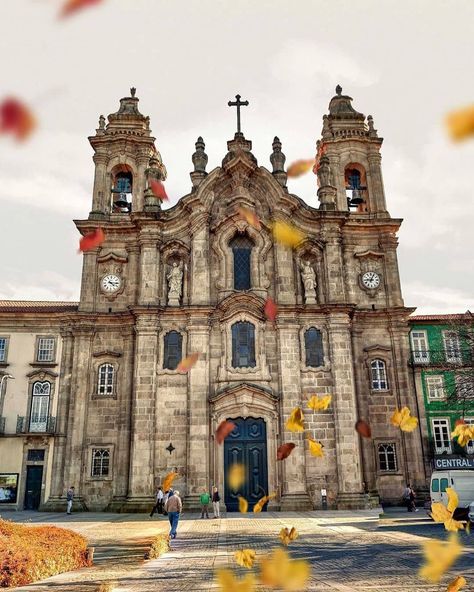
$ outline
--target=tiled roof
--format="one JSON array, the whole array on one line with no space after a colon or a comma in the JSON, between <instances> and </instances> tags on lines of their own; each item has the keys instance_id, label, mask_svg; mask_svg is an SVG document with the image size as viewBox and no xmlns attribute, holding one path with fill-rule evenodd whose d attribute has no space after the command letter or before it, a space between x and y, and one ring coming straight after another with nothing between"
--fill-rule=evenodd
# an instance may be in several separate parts
<instances>
[{"instance_id":1,"label":"tiled roof","mask_svg":"<svg viewBox=\"0 0 474 592\"><path fill-rule=\"evenodd\" d=\"M77 311L79 302L53 301L28 301L6 300L0 300L0 313L3 312L60 312Z\"/></svg>"},{"instance_id":2,"label":"tiled roof","mask_svg":"<svg viewBox=\"0 0 474 592\"><path fill-rule=\"evenodd\" d=\"M458 313L456 314L445 314L423 315L414 315L409 317L408 319L410 322L429 321L447 321L464 320L468 320L470 314L466 313ZM474 323L474 315L472 315L472 319Z\"/></svg>"}]
</instances>

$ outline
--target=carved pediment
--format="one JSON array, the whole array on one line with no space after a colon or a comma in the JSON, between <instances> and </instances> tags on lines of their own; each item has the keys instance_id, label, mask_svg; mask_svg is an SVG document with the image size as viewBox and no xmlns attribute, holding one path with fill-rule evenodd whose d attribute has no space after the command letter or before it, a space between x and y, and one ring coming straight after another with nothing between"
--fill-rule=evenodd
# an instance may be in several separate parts
<instances>
[{"instance_id":1,"label":"carved pediment","mask_svg":"<svg viewBox=\"0 0 474 592\"><path fill-rule=\"evenodd\" d=\"M92 356L95 357L109 357L118 358L122 356L122 353L117 351L109 350L104 350L97 352L93 352Z\"/></svg>"},{"instance_id":2,"label":"carved pediment","mask_svg":"<svg viewBox=\"0 0 474 592\"><path fill-rule=\"evenodd\" d=\"M219 306L220 320L223 321L227 320L236 314L247 313L259 320L263 320L265 319L263 311L265 303L263 299L250 291L248 292L239 292L231 295L222 300Z\"/></svg>"},{"instance_id":3,"label":"carved pediment","mask_svg":"<svg viewBox=\"0 0 474 592\"><path fill-rule=\"evenodd\" d=\"M40 368L42 369L37 369L32 371L26 375L28 379L29 378L34 378L40 381L44 381L48 378L53 379L58 377L58 373L55 372L44 368Z\"/></svg>"},{"instance_id":4,"label":"carved pediment","mask_svg":"<svg viewBox=\"0 0 474 592\"><path fill-rule=\"evenodd\" d=\"M97 262L100 263L114 262L123 264L127 262L128 260L128 256L119 255L115 253L111 252L108 253L97 258Z\"/></svg>"},{"instance_id":5,"label":"carved pediment","mask_svg":"<svg viewBox=\"0 0 474 592\"><path fill-rule=\"evenodd\" d=\"M231 386L227 386L208 398L215 416L224 414L233 415L237 414L245 418L249 416L259 417L263 415L277 416L277 412L278 396L270 389L251 383L244 382Z\"/></svg>"}]
</instances>

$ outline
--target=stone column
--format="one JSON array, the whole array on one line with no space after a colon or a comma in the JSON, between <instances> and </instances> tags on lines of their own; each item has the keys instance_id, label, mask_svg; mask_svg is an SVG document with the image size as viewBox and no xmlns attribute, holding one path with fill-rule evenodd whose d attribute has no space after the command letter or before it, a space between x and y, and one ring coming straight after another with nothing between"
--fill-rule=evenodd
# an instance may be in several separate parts
<instances>
[{"instance_id":1,"label":"stone column","mask_svg":"<svg viewBox=\"0 0 474 592\"><path fill-rule=\"evenodd\" d=\"M357 412L350 327L350 320L347 313L332 313L329 322L330 355L334 386L332 403L334 412L337 472L338 476L338 489L337 504L339 509L350 508L364 508L365 502L362 487L361 460L359 436L354 428L357 418Z\"/></svg>"},{"instance_id":2,"label":"stone column","mask_svg":"<svg viewBox=\"0 0 474 592\"><path fill-rule=\"evenodd\" d=\"M386 212L386 204L381 165L381 154L378 152L372 152L368 154L370 185L370 193L369 197L371 204L371 211Z\"/></svg>"},{"instance_id":3,"label":"stone column","mask_svg":"<svg viewBox=\"0 0 474 592\"><path fill-rule=\"evenodd\" d=\"M159 270L160 269L159 260L158 242L159 236L155 230L145 229L147 232L140 235L139 239L140 249L140 259L139 304L143 305L151 304L158 305Z\"/></svg>"},{"instance_id":4,"label":"stone column","mask_svg":"<svg viewBox=\"0 0 474 592\"><path fill-rule=\"evenodd\" d=\"M128 254L127 288L129 296L127 300L129 305L130 304L136 305L138 303L139 293L139 288L140 268L139 264L140 256L140 246L136 243L130 243L125 246Z\"/></svg>"},{"instance_id":5,"label":"stone column","mask_svg":"<svg viewBox=\"0 0 474 592\"><path fill-rule=\"evenodd\" d=\"M281 465L282 477L282 487L281 510L286 511L312 510L312 504L307 492L305 478L305 449L304 434L292 432L285 429L286 422L295 407L302 407L300 372L300 358L299 325L292 322L291 314L284 318L284 313L279 313L277 328L278 350L280 385L280 394L281 398L280 407L280 444L286 442L294 442L296 446L292 453ZM274 462L273 458L268 461Z\"/></svg>"},{"instance_id":6,"label":"stone column","mask_svg":"<svg viewBox=\"0 0 474 592\"><path fill-rule=\"evenodd\" d=\"M99 250L95 249L83 253L83 263L81 285L81 290L79 308L79 312L90 312L94 311L96 302L96 295L98 278L97 275L97 257Z\"/></svg>"},{"instance_id":7,"label":"stone column","mask_svg":"<svg viewBox=\"0 0 474 592\"><path fill-rule=\"evenodd\" d=\"M344 279L344 270L342 254L342 244L341 231L338 224L327 223L322 231L323 237L326 242L325 251L325 261L327 277L328 299L328 303L339 303L346 302Z\"/></svg>"},{"instance_id":8,"label":"stone column","mask_svg":"<svg viewBox=\"0 0 474 592\"><path fill-rule=\"evenodd\" d=\"M198 304L205 305L209 304L210 298L210 264L208 217L208 213L202 213L192 220L191 271L190 277L191 279L190 304L194 305Z\"/></svg>"},{"instance_id":9,"label":"stone column","mask_svg":"<svg viewBox=\"0 0 474 592\"><path fill-rule=\"evenodd\" d=\"M144 155L140 155L137 159L137 174L134 180L133 195L132 212L136 212L143 211L144 207L144 193L146 185L145 171L149 165L150 155L146 154Z\"/></svg>"},{"instance_id":10,"label":"stone column","mask_svg":"<svg viewBox=\"0 0 474 592\"><path fill-rule=\"evenodd\" d=\"M102 154L96 153L93 157L95 165L95 170L92 209L89 218L96 218L98 219L105 218L105 214L110 212L109 202L110 196L107 185L107 166L108 158L106 154Z\"/></svg>"},{"instance_id":11,"label":"stone column","mask_svg":"<svg viewBox=\"0 0 474 592\"><path fill-rule=\"evenodd\" d=\"M403 306L403 298L402 298L396 248L397 250L398 240L394 233L386 233L379 237L379 243L385 254L384 261L385 281L387 288L387 306Z\"/></svg>"},{"instance_id":12,"label":"stone column","mask_svg":"<svg viewBox=\"0 0 474 592\"><path fill-rule=\"evenodd\" d=\"M294 265L293 252L291 248L280 243L274 242L275 271L276 294L277 304L296 304L296 288L294 282Z\"/></svg>"}]
</instances>

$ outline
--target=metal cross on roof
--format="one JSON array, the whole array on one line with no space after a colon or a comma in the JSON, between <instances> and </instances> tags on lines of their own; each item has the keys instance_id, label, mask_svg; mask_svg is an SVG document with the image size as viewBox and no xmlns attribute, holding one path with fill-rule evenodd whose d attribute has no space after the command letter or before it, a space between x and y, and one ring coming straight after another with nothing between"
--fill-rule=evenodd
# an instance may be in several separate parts
<instances>
[{"instance_id":1,"label":"metal cross on roof","mask_svg":"<svg viewBox=\"0 0 474 592\"><path fill-rule=\"evenodd\" d=\"M243 106L248 106L250 102L246 101L240 101L241 95L237 94L235 98L236 98L236 101L230 101L228 102L228 106L236 106L237 108L237 133L241 133L240 112L240 107Z\"/></svg>"}]
</instances>

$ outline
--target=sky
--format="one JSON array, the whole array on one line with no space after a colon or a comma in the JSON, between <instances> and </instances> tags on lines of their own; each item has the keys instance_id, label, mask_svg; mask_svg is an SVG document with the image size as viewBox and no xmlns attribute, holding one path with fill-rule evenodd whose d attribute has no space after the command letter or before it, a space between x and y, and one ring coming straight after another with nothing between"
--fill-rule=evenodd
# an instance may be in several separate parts
<instances>
[{"instance_id":1,"label":"sky","mask_svg":"<svg viewBox=\"0 0 474 592\"><path fill-rule=\"evenodd\" d=\"M260 165L270 167L271 143L276 134L282 141L288 164L299 158L313 158L322 120L337 83L354 99L353 105L359 112L372 115L379 134L383 139L382 162L387 204L391 216L405 219L399 234L399 264L405 304L423 314L474 311L474 212L473 187L474 139L453 145L443 128L446 112L474 103L472 65L474 30L474 2L470 0L331 0L223 0L106 0L65 20L56 18L64 0L3 0L0 42L0 100L9 95L20 98L33 107L40 126L27 142L19 144L7 136L0 137L0 299L78 300L83 259L77 253L79 235L72 220L87 218L91 205L94 167L87 137L95 133L99 115L113 113L131 86L136 86L142 114L149 115L157 147L168 170L167 191L173 205L191 189L192 154L197 136L205 138L209 171L220 165L235 130L235 110L226 105L238 93L251 104L242 110L242 128ZM289 179L287 188L311 205L318 208L316 177L311 173L298 179Z\"/></svg>"}]
</instances>

